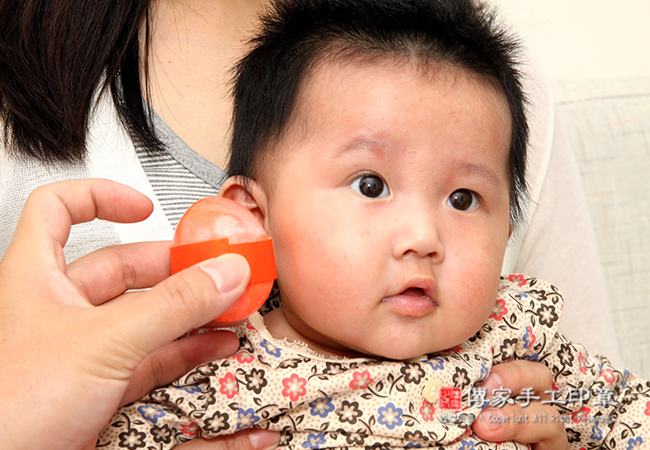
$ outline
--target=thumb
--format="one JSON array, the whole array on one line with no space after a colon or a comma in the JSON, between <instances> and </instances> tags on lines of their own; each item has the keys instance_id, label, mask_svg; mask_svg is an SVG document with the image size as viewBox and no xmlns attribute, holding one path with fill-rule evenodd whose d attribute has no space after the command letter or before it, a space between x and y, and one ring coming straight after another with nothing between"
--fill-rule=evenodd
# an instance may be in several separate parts
<instances>
[{"instance_id":1,"label":"thumb","mask_svg":"<svg viewBox=\"0 0 650 450\"><path fill-rule=\"evenodd\" d=\"M121 341L132 343L135 349L131 356L135 358L135 364L139 363L147 354L177 338L190 329L198 327L212 320L220 315L243 294L248 284L250 276L250 269L245 258L235 254L226 254L216 258L208 260L184 270L168 278L148 291L134 297L126 302L121 302L115 306L116 320L112 323L120 323Z\"/></svg>"},{"instance_id":2,"label":"thumb","mask_svg":"<svg viewBox=\"0 0 650 450\"><path fill-rule=\"evenodd\" d=\"M223 436L211 439L203 439L193 440L178 446L177 450L267 450L276 449L279 444L280 436L278 432L261 429L252 428L238 432L232 435Z\"/></svg>"}]
</instances>

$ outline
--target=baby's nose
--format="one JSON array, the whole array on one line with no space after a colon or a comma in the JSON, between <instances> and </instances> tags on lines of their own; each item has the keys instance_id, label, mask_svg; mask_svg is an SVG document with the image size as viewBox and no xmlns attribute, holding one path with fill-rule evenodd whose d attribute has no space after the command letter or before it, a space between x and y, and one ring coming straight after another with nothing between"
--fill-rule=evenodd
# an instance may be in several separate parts
<instances>
[{"instance_id":1,"label":"baby's nose","mask_svg":"<svg viewBox=\"0 0 650 450\"><path fill-rule=\"evenodd\" d=\"M441 231L438 227L432 213L426 210L421 209L413 214L403 214L396 224L396 241L394 249L394 256L399 259L409 254L420 257L430 257L442 262L444 258L444 247L441 237Z\"/></svg>"}]
</instances>

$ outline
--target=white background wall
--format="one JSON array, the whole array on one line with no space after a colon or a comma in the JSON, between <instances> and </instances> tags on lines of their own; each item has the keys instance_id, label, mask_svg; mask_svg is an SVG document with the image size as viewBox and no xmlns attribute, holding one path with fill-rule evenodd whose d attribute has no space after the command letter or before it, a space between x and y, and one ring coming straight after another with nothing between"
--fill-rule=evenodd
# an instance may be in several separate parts
<instances>
[{"instance_id":1,"label":"white background wall","mask_svg":"<svg viewBox=\"0 0 650 450\"><path fill-rule=\"evenodd\" d=\"M538 57L547 73L553 79L592 77L650 76L650 1L646 0L493 0Z\"/></svg>"}]
</instances>

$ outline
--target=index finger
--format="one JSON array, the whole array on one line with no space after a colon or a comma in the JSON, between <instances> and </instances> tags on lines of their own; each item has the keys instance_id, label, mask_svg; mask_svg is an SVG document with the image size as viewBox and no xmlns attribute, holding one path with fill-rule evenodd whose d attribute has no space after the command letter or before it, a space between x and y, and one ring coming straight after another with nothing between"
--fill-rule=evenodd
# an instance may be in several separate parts
<instances>
[{"instance_id":1,"label":"index finger","mask_svg":"<svg viewBox=\"0 0 650 450\"><path fill-rule=\"evenodd\" d=\"M62 249L66 242L72 225L78 223L90 221L96 218L123 223L140 221L149 216L153 209L152 203L146 196L127 186L109 180L99 179L84 179L86 180L63 181L42 186L33 191L27 199L7 254L18 251L24 257L33 257L39 265L54 261L62 268L63 260ZM29 251L21 251L29 247Z\"/></svg>"},{"instance_id":2,"label":"index finger","mask_svg":"<svg viewBox=\"0 0 650 450\"><path fill-rule=\"evenodd\" d=\"M113 299L128 290L148 288L153 286L170 276L169 247L170 241L158 241L154 242L131 243L102 248L82 257L67 265L67 277L83 292L85 297L91 304L96 306Z\"/></svg>"}]
</instances>

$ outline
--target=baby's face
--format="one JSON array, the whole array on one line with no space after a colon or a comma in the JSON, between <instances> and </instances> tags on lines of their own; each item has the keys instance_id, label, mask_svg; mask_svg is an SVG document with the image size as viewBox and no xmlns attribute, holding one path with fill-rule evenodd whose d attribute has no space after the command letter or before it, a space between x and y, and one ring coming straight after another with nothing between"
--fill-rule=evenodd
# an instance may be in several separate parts
<instances>
[{"instance_id":1,"label":"baby's face","mask_svg":"<svg viewBox=\"0 0 650 450\"><path fill-rule=\"evenodd\" d=\"M440 68L434 76L409 63L324 63L314 70L297 101L299 105L287 133L256 180L266 194L265 227L274 241L284 313L293 327L309 341L345 353L351 351L401 360L454 347L473 335L485 322L496 299L501 265L509 235L509 183L507 165L511 128L506 99L486 83L457 70Z\"/></svg>"}]
</instances>

